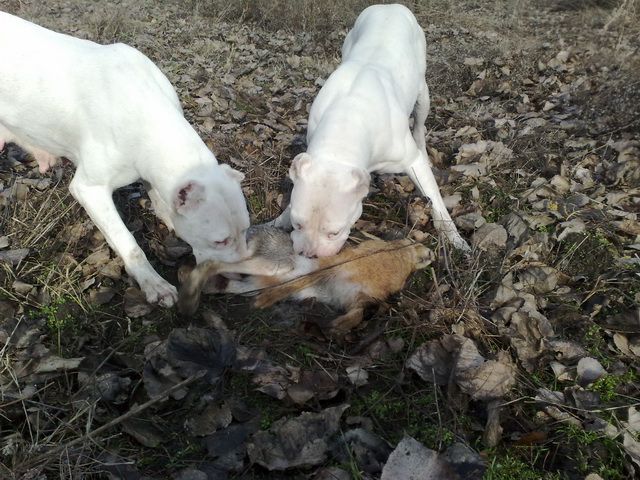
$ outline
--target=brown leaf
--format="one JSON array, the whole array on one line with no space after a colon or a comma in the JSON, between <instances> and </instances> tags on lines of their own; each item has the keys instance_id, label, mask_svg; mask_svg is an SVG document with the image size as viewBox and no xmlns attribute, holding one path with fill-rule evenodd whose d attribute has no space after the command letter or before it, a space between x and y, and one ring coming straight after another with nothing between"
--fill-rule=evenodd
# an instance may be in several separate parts
<instances>
[{"instance_id":1,"label":"brown leaf","mask_svg":"<svg viewBox=\"0 0 640 480\"><path fill-rule=\"evenodd\" d=\"M131 318L138 318L149 314L155 307L147 302L143 292L137 288L133 287L129 287L125 292L124 299L124 309L127 316Z\"/></svg>"},{"instance_id":2,"label":"brown leaf","mask_svg":"<svg viewBox=\"0 0 640 480\"><path fill-rule=\"evenodd\" d=\"M342 414L347 409L349 405L340 405L340 406L328 408L318 413L306 412L295 418L283 418L277 421L266 431L261 431L254 434L248 444L247 449L250 460L264 467L270 471L309 467L321 464L326 460L329 448L329 439L338 431Z\"/></svg>"}]
</instances>

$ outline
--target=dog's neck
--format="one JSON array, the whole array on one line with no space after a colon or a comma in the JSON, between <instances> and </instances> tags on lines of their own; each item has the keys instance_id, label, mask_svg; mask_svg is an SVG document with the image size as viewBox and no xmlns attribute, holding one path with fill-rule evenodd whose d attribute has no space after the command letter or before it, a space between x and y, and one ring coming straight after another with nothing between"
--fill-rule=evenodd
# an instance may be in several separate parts
<instances>
[{"instance_id":1,"label":"dog's neck","mask_svg":"<svg viewBox=\"0 0 640 480\"><path fill-rule=\"evenodd\" d=\"M329 116L320 123L309 140L307 151L314 159L323 158L323 162L329 162L367 169L373 153L369 135L365 122L360 122L357 116L348 117L355 114L347 104L337 106L324 114Z\"/></svg>"},{"instance_id":2,"label":"dog's neck","mask_svg":"<svg viewBox=\"0 0 640 480\"><path fill-rule=\"evenodd\" d=\"M153 163L148 163L154 167L140 172L143 179L151 184L164 199L172 198L178 185L185 183L189 180L207 178L218 165L217 159L184 118L184 128L175 129L167 144L159 145L156 151L156 156Z\"/></svg>"}]
</instances>

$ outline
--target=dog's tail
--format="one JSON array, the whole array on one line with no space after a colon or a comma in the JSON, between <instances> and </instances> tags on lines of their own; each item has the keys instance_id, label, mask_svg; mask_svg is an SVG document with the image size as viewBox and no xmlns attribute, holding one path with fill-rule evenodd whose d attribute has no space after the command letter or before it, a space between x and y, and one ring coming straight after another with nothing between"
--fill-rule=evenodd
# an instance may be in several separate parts
<instances>
[{"instance_id":1,"label":"dog's tail","mask_svg":"<svg viewBox=\"0 0 640 480\"><path fill-rule=\"evenodd\" d=\"M223 263L211 260L208 260L199 264L194 268L180 288L179 292L178 307L179 312L188 316L192 316L197 310L199 305L202 290L207 281L213 276L220 272Z\"/></svg>"}]
</instances>

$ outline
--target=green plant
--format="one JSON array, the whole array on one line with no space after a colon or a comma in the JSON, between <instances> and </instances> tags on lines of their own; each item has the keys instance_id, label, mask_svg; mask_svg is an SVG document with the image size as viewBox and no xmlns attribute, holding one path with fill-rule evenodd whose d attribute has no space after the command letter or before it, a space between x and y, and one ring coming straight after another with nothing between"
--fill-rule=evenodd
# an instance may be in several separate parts
<instances>
[{"instance_id":1,"label":"green plant","mask_svg":"<svg viewBox=\"0 0 640 480\"><path fill-rule=\"evenodd\" d=\"M42 306L38 311L31 313L34 315L44 317L46 324L49 329L56 337L56 342L58 354L62 354L62 335L66 330L76 334L79 327L77 319L66 309L68 299L64 297L59 297L48 305Z\"/></svg>"},{"instance_id":2,"label":"green plant","mask_svg":"<svg viewBox=\"0 0 640 480\"><path fill-rule=\"evenodd\" d=\"M611 401L617 396L616 390L620 384L636 381L637 377L636 373L630 369L629 371L622 375L606 375L595 381L591 387L591 390L599 393L602 400L606 402Z\"/></svg>"},{"instance_id":3,"label":"green plant","mask_svg":"<svg viewBox=\"0 0 640 480\"><path fill-rule=\"evenodd\" d=\"M608 364L608 359L603 354L606 350L606 342L602 328L596 324L591 324L588 328L584 335L584 339L585 345L590 354Z\"/></svg>"},{"instance_id":4,"label":"green plant","mask_svg":"<svg viewBox=\"0 0 640 480\"><path fill-rule=\"evenodd\" d=\"M542 472L534 469L531 464L525 462L512 452L508 452L494 456L489 463L483 479L485 480L560 480L563 478L558 473Z\"/></svg>"},{"instance_id":5,"label":"green plant","mask_svg":"<svg viewBox=\"0 0 640 480\"><path fill-rule=\"evenodd\" d=\"M571 449L576 455L575 459L582 473L596 472L604 478L612 480L622 480L627 477L624 468L624 459L625 455L621 446L617 441L607 437L598 432L587 431L576 425L566 424L560 430L567 438L567 440L576 444L578 448Z\"/></svg>"},{"instance_id":6,"label":"green plant","mask_svg":"<svg viewBox=\"0 0 640 480\"><path fill-rule=\"evenodd\" d=\"M490 223L496 222L505 215L509 213L513 210L513 200L508 192L499 187L490 187L482 186L480 200L486 221Z\"/></svg>"}]
</instances>

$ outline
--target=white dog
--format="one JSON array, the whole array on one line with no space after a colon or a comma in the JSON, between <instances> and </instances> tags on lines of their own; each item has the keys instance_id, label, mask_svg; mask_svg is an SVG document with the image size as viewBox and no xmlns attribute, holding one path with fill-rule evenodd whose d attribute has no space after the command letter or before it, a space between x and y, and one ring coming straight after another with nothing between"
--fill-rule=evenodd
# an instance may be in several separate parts
<instances>
[{"instance_id":1,"label":"white dog","mask_svg":"<svg viewBox=\"0 0 640 480\"><path fill-rule=\"evenodd\" d=\"M15 142L33 155L43 173L61 157L70 159L77 167L69 187L72 194L80 202L113 249L122 257L127 271L138 282L148 301L170 306L177 300L177 290L155 271L119 216L112 198L113 190L143 178L151 186L149 193L157 215L182 238L191 245L197 261L212 259L234 262L248 256L245 233L250 221L240 184L243 174L219 163L185 119L177 96L169 81L151 61L136 49L123 44L104 46L48 30L0 11L0 151L6 142Z\"/></svg>"},{"instance_id":2,"label":"white dog","mask_svg":"<svg viewBox=\"0 0 640 480\"><path fill-rule=\"evenodd\" d=\"M362 201L368 192L371 172L395 173L406 172L424 195L430 198L435 226L457 247L468 250L468 245L460 236L446 208L430 166L425 145L425 121L430 109L429 92L425 79L426 63L426 38L412 13L403 5L371 5L361 13L345 40L342 50L342 62L326 81L311 107L307 135L307 152L294 157L289 173L294 185L289 208L273 223L278 226L293 226L292 238L296 252L309 256L328 256L338 253L346 240L352 227L362 213ZM414 111L413 135L409 127L409 116Z\"/></svg>"}]
</instances>

